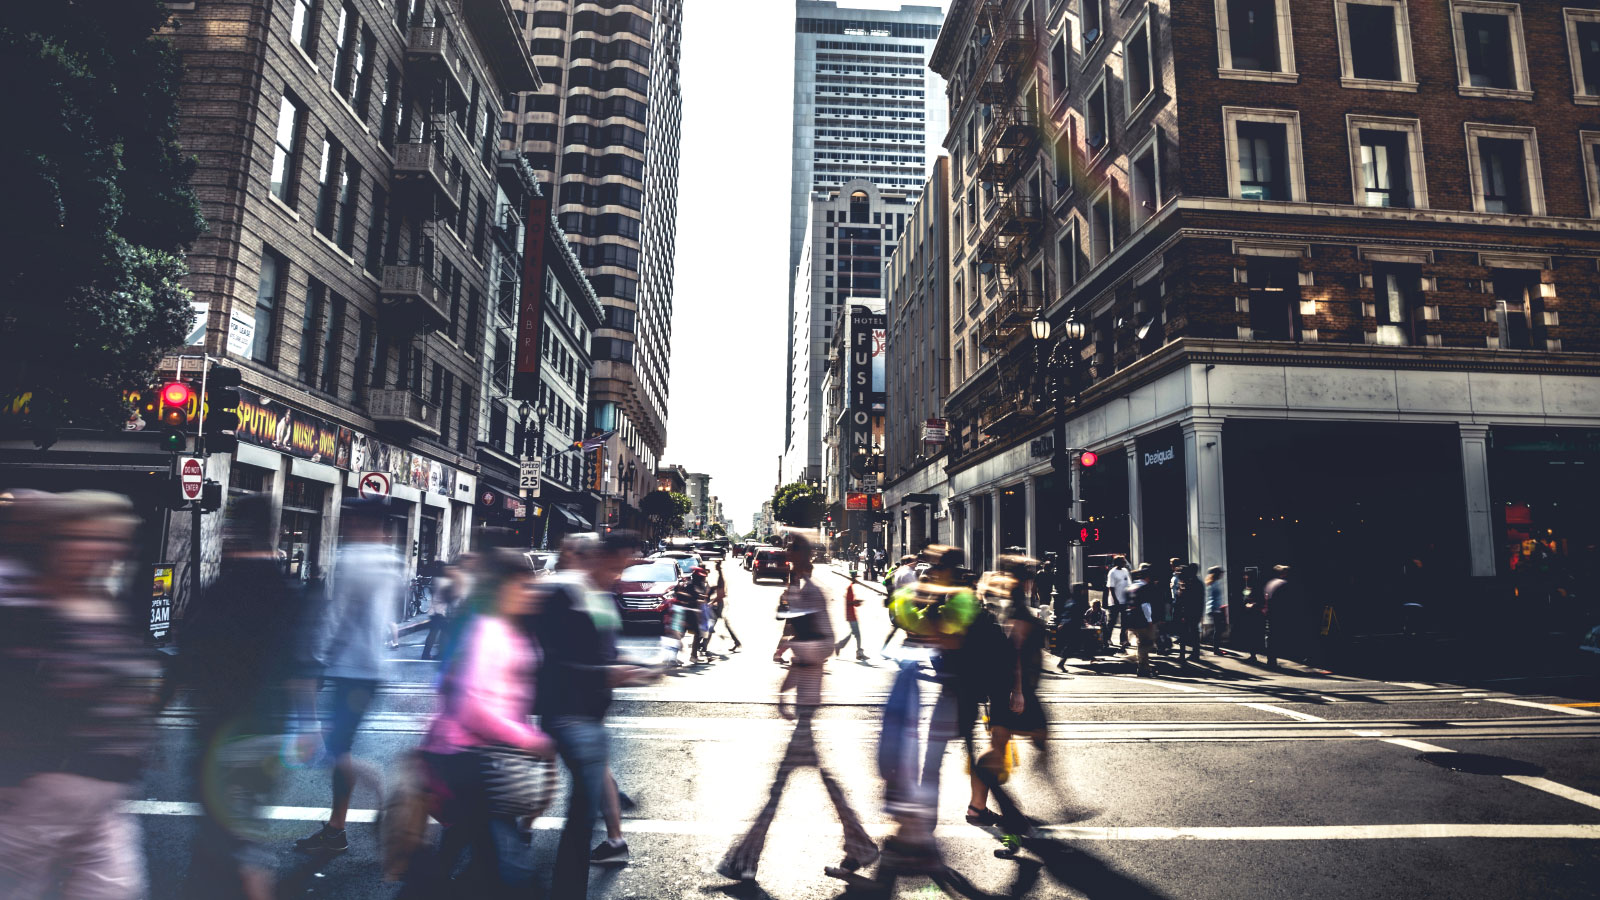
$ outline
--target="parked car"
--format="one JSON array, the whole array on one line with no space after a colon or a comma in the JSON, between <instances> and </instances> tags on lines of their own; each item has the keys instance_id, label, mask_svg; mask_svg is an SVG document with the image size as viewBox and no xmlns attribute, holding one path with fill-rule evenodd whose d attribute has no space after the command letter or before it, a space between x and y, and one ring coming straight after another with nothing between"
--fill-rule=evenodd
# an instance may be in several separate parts
<instances>
[{"instance_id":1,"label":"parked car","mask_svg":"<svg viewBox=\"0 0 1600 900\"><path fill-rule=\"evenodd\" d=\"M763 578L777 578L787 583L790 578L790 566L785 549L773 547L763 547L756 550L752 565L753 581L759 581Z\"/></svg>"},{"instance_id":2,"label":"parked car","mask_svg":"<svg viewBox=\"0 0 1600 900\"><path fill-rule=\"evenodd\" d=\"M691 552L670 550L652 556L651 560L665 560L670 562L680 570L680 577L688 577L696 567L701 565L702 559L696 554Z\"/></svg>"},{"instance_id":3,"label":"parked car","mask_svg":"<svg viewBox=\"0 0 1600 900\"><path fill-rule=\"evenodd\" d=\"M658 558L637 561L622 572L614 588L623 624L639 624L659 628L663 626L670 615L677 585L683 576L676 560Z\"/></svg>"},{"instance_id":4,"label":"parked car","mask_svg":"<svg viewBox=\"0 0 1600 900\"><path fill-rule=\"evenodd\" d=\"M543 574L555 572L557 567L558 551L530 550L524 554L531 569L536 573Z\"/></svg>"}]
</instances>

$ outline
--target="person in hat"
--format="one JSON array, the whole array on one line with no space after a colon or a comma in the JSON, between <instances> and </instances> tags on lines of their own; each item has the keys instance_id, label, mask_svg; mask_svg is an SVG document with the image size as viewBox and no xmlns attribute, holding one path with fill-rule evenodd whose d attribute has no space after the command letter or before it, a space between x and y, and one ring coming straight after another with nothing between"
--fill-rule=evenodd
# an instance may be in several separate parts
<instances>
[{"instance_id":1,"label":"person in hat","mask_svg":"<svg viewBox=\"0 0 1600 900\"><path fill-rule=\"evenodd\" d=\"M345 542L339 551L327 595L326 609L319 611L323 622L314 655L332 692L323 726L324 756L332 762L332 805L330 819L316 832L296 842L295 849L310 853L339 853L348 849L345 825L357 774L377 782L375 770L358 763L352 755L354 739L379 686L385 636L392 617L406 596L405 563L396 549L384 540L390 501L385 497L346 500L341 509Z\"/></svg>"}]
</instances>

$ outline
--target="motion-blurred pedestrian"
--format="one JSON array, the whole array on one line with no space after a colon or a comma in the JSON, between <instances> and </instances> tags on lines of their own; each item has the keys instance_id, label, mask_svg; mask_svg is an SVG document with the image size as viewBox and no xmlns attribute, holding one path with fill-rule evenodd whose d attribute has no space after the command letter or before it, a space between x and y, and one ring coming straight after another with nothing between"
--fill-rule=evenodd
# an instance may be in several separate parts
<instances>
[{"instance_id":1,"label":"motion-blurred pedestrian","mask_svg":"<svg viewBox=\"0 0 1600 900\"><path fill-rule=\"evenodd\" d=\"M1175 587L1174 595L1175 625L1180 661L1199 660L1201 628L1206 606L1204 585L1198 577L1198 566L1191 564L1180 564L1173 580Z\"/></svg>"},{"instance_id":2,"label":"motion-blurred pedestrian","mask_svg":"<svg viewBox=\"0 0 1600 900\"><path fill-rule=\"evenodd\" d=\"M462 644L441 684L441 705L422 743L422 757L442 789L435 815L445 826L435 864L414 869L413 881L432 879L430 887L439 897L467 892L482 897L521 897L533 890L534 868L530 850L518 829L518 814L537 814L541 794L548 801L549 773L534 760L554 757L554 741L529 722L542 653L525 620L538 613L543 594L534 587L533 574L521 552L499 549L482 558L474 608L481 610L466 626ZM444 884L462 852L471 854L465 882L446 889Z\"/></svg>"},{"instance_id":3,"label":"motion-blurred pedestrian","mask_svg":"<svg viewBox=\"0 0 1600 900\"><path fill-rule=\"evenodd\" d=\"M730 652L737 652L742 645L733 628L727 614L727 605L728 587L726 577L723 570L723 561L719 558L715 563L716 578L712 590L712 605L714 617L713 633L718 623L726 630L728 637L734 642Z\"/></svg>"},{"instance_id":4,"label":"motion-blurred pedestrian","mask_svg":"<svg viewBox=\"0 0 1600 900\"><path fill-rule=\"evenodd\" d=\"M1229 656L1230 654L1222 648L1223 641L1227 639L1229 628L1229 617L1227 596L1223 579L1225 572L1221 566L1211 566L1207 571L1205 582L1206 607L1204 616L1202 641L1209 637L1214 655Z\"/></svg>"},{"instance_id":5,"label":"motion-blurred pedestrian","mask_svg":"<svg viewBox=\"0 0 1600 900\"><path fill-rule=\"evenodd\" d=\"M1146 591L1159 595L1161 582L1153 581L1154 573L1150 564L1142 564L1132 572L1132 585L1127 594L1129 602L1123 611L1125 632L1131 631L1137 643L1137 676L1144 677L1150 674L1149 654L1157 639L1158 623L1156 605L1147 598Z\"/></svg>"},{"instance_id":6,"label":"motion-blurred pedestrian","mask_svg":"<svg viewBox=\"0 0 1600 900\"><path fill-rule=\"evenodd\" d=\"M260 811L278 785L283 742L292 709L292 686L300 676L308 652L304 603L307 593L291 588L274 552L274 525L270 497L252 493L232 500L227 509L223 532L223 553L218 577L189 608L176 633L179 651L172 674L190 689L197 710L195 792L205 811L187 874L186 898L272 899L274 856L267 848L267 827Z\"/></svg>"},{"instance_id":7,"label":"motion-blurred pedestrian","mask_svg":"<svg viewBox=\"0 0 1600 900\"><path fill-rule=\"evenodd\" d=\"M821 702L823 668L833 646L834 631L821 588L812 580L813 566L811 544L802 537L794 536L787 550L793 579L784 593L789 597L786 627L793 659L780 691L780 697L791 688L795 691L794 712L786 711L780 698L780 712L796 718L796 727L777 770L768 799L748 832L728 849L716 871L733 881L754 881L767 837L785 786L794 769L804 766L816 767L844 830L844 859L840 866L852 871L876 861L878 851L840 787L818 756L811 723Z\"/></svg>"},{"instance_id":8,"label":"motion-blurred pedestrian","mask_svg":"<svg viewBox=\"0 0 1600 900\"><path fill-rule=\"evenodd\" d=\"M1101 641L1103 647L1109 648L1113 631L1118 624L1123 624L1123 631L1120 640L1120 647L1126 650L1129 646L1129 635L1126 624L1121 621L1128 601L1127 594L1132 584L1128 560L1124 557L1119 556L1114 559L1112 567L1108 570L1104 596L1107 609L1107 621L1103 629Z\"/></svg>"},{"instance_id":9,"label":"motion-blurred pedestrian","mask_svg":"<svg viewBox=\"0 0 1600 900\"><path fill-rule=\"evenodd\" d=\"M846 623L850 633L835 644L834 655L838 655L849 643L853 639L856 644L856 659L863 662L867 657L862 647L858 611L863 602L856 595L854 582L847 584L844 596L844 606Z\"/></svg>"},{"instance_id":10,"label":"motion-blurred pedestrian","mask_svg":"<svg viewBox=\"0 0 1600 900\"><path fill-rule=\"evenodd\" d=\"M112 575L129 557L137 519L128 500L120 495L84 491L61 494L18 491L0 500L0 680L0 831L0 896L12 900L137 900L146 896L146 879L139 827L122 805L141 778L153 735L151 712L158 667L110 590Z\"/></svg>"},{"instance_id":11,"label":"motion-blurred pedestrian","mask_svg":"<svg viewBox=\"0 0 1600 900\"><path fill-rule=\"evenodd\" d=\"M569 806L554 865L552 897L582 899L587 895L590 861L607 855L626 859L627 848L619 835L608 835L606 843L614 852L607 854L589 846L595 821L603 816L605 799L614 782L609 768L609 742L604 722L616 686L645 683L655 677L651 670L618 664L614 620L619 619L612 590L623 570L634 560L639 538L631 532L615 531L604 534L570 535L563 544L560 569L540 582L545 592L544 606L534 625L546 658L540 671L537 708L544 730L555 739L559 754L572 776Z\"/></svg>"},{"instance_id":12,"label":"motion-blurred pedestrian","mask_svg":"<svg viewBox=\"0 0 1600 900\"><path fill-rule=\"evenodd\" d=\"M329 588L327 607L318 613L322 619L315 657L321 665L323 682L332 689L323 720L323 753L332 766L332 805L330 819L316 832L295 842L296 849L310 853L337 853L347 850L346 819L357 776L382 790L374 768L357 761L352 753L355 737L380 684L383 642L394 611L405 596L404 562L397 551L383 539L389 509L388 498L346 500L341 509L346 544L340 549Z\"/></svg>"},{"instance_id":13,"label":"motion-blurred pedestrian","mask_svg":"<svg viewBox=\"0 0 1600 900\"><path fill-rule=\"evenodd\" d=\"M974 761L972 780L972 798L965 817L970 824L1000 824L1001 819L986 808L993 783L1002 782L1009 771L1010 744L1014 736L1030 738L1042 764L1047 768L1046 719L1038 695L1045 641L1044 624L1029 606L1033 577L1038 561L1022 556L1006 555L998 559L999 577L992 580L992 590L1005 590L1002 626L1007 640L989 649L992 656L984 661L989 683L988 697L990 749ZM1020 822L1011 822L1007 830L1019 827Z\"/></svg>"}]
</instances>

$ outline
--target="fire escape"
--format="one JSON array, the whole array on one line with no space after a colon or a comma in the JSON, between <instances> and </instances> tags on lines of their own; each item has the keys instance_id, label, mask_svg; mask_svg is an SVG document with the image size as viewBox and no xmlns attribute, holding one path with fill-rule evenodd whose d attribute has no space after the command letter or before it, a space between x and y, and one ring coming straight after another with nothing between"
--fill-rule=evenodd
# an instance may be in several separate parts
<instances>
[{"instance_id":1,"label":"fire escape","mask_svg":"<svg viewBox=\"0 0 1600 900\"><path fill-rule=\"evenodd\" d=\"M1029 322L1044 302L1039 287L1032 283L1026 264L1037 248L1044 221L1043 199L1022 179L1035 157L1041 138L1042 118L1033 98L1019 89L1033 65L1035 45L1032 22L1003 18L1004 1L994 0L985 4L990 37L982 70L988 77L977 86L977 100L990 119L978 150L977 176L992 194L993 215L983 229L974 252L981 270L994 276L998 297L978 323L980 345L1001 359L997 375L967 402L967 420L982 434L995 438L1017 428L1032 412L1031 371L1027 353L1015 352L1026 344Z\"/></svg>"}]
</instances>

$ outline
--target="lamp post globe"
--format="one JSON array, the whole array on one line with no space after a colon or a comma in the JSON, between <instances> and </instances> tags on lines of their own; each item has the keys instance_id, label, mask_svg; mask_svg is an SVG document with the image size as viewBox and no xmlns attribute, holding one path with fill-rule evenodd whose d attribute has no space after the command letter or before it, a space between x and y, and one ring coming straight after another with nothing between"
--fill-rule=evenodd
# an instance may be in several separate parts
<instances>
[{"instance_id":1,"label":"lamp post globe","mask_svg":"<svg viewBox=\"0 0 1600 900\"><path fill-rule=\"evenodd\" d=\"M1087 336L1087 330L1085 324L1074 319L1068 319L1063 326L1063 336L1067 339L1074 342L1081 342Z\"/></svg>"},{"instance_id":2,"label":"lamp post globe","mask_svg":"<svg viewBox=\"0 0 1600 900\"><path fill-rule=\"evenodd\" d=\"M1037 312L1030 322L1030 331L1032 338L1038 341L1042 341L1048 339L1051 332L1051 324L1044 318L1041 310Z\"/></svg>"}]
</instances>

